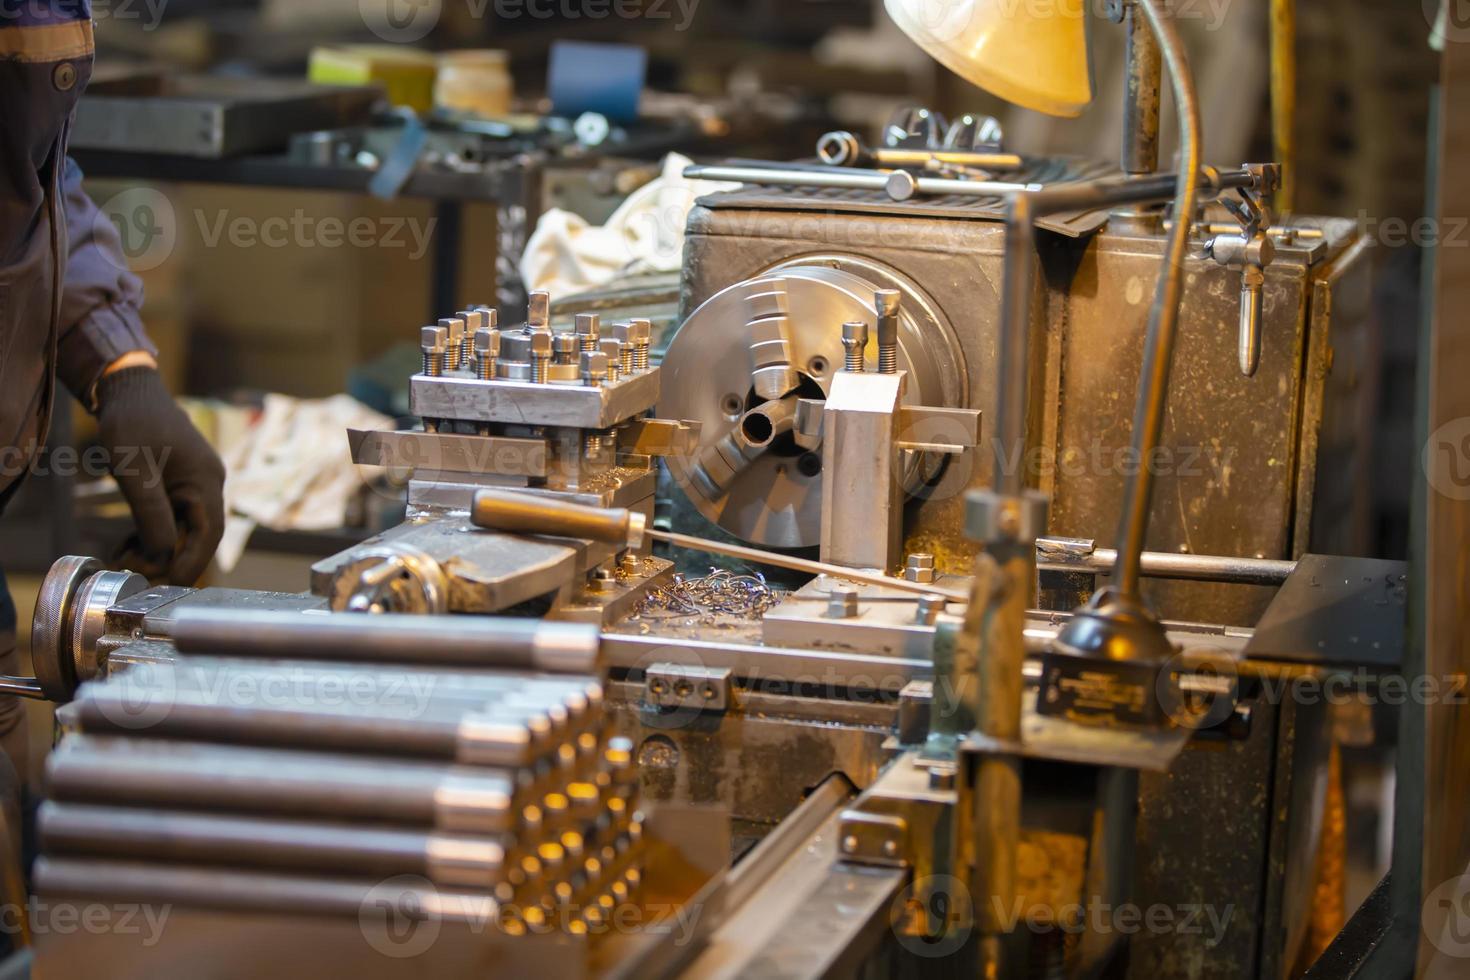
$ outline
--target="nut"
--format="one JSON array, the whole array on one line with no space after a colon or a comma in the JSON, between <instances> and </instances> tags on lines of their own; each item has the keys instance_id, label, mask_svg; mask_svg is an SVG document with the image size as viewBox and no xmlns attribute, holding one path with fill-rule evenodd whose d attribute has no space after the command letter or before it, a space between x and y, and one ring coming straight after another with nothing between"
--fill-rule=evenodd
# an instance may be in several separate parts
<instances>
[{"instance_id":1,"label":"nut","mask_svg":"<svg viewBox=\"0 0 1470 980\"><path fill-rule=\"evenodd\" d=\"M911 582L926 583L933 582L935 578L935 566L933 554L915 553L908 556L903 574L904 578Z\"/></svg>"},{"instance_id":2,"label":"nut","mask_svg":"<svg viewBox=\"0 0 1470 980\"><path fill-rule=\"evenodd\" d=\"M849 586L839 586L830 588L827 614L829 618L851 618L857 616L859 612L858 601L858 590Z\"/></svg>"}]
</instances>

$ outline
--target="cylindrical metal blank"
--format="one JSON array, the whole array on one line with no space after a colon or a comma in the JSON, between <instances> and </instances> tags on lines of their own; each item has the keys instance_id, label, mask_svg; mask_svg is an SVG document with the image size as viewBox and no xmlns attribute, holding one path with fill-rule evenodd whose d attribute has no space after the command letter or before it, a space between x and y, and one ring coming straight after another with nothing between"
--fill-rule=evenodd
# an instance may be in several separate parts
<instances>
[{"instance_id":1,"label":"cylindrical metal blank","mask_svg":"<svg viewBox=\"0 0 1470 980\"><path fill-rule=\"evenodd\" d=\"M510 533L547 535L587 539L637 548L641 546L645 531L646 517L640 512L624 509L603 509L574 504L539 495L485 489L475 492L471 513L471 522L480 527Z\"/></svg>"},{"instance_id":2,"label":"cylindrical metal blank","mask_svg":"<svg viewBox=\"0 0 1470 980\"><path fill-rule=\"evenodd\" d=\"M368 820L468 833L503 833L513 830L520 815L514 775L507 771L288 750L252 748L156 739L133 739L72 735L61 742L47 766L49 794L56 801L207 810L232 810L289 817L314 817Z\"/></svg>"},{"instance_id":3,"label":"cylindrical metal blank","mask_svg":"<svg viewBox=\"0 0 1470 980\"><path fill-rule=\"evenodd\" d=\"M274 820L134 808L46 802L37 816L47 853L122 856L142 859L247 866L361 875L423 874L435 883L488 888L503 879L505 851L500 843L481 837L425 833L412 830L289 820Z\"/></svg>"},{"instance_id":4,"label":"cylindrical metal blank","mask_svg":"<svg viewBox=\"0 0 1470 980\"><path fill-rule=\"evenodd\" d=\"M181 610L173 623L173 641L181 653L199 653L256 658L350 660L358 662L540 670L562 673L596 673L599 642L598 628L590 625L507 618L402 615L322 614L199 608Z\"/></svg>"}]
</instances>

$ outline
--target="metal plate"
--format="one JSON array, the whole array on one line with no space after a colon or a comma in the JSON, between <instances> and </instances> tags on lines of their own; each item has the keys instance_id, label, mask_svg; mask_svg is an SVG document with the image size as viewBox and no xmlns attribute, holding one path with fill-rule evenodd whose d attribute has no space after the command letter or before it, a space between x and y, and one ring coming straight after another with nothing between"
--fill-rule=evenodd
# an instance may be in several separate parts
<instances>
[{"instance_id":1,"label":"metal plate","mask_svg":"<svg viewBox=\"0 0 1470 980\"><path fill-rule=\"evenodd\" d=\"M1305 555L1263 615L1245 652L1248 657L1316 664L1368 665L1393 670L1401 663L1403 652L1407 611L1406 563L1396 561L1316 555Z\"/></svg>"}]
</instances>

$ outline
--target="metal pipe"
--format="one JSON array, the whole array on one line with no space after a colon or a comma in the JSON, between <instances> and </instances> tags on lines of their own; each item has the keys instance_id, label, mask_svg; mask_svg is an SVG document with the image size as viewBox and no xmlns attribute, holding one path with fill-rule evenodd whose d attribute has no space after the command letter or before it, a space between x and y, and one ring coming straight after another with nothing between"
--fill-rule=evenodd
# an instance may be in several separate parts
<instances>
[{"instance_id":1,"label":"metal pipe","mask_svg":"<svg viewBox=\"0 0 1470 980\"><path fill-rule=\"evenodd\" d=\"M999 472L996 484L999 493L1018 497L1024 489L1025 476L1023 469L1026 416L1025 406L1029 376L1030 316L1034 277L1034 219L1032 195L1015 195L1007 205L1000 318L998 392L994 429L996 433L995 462Z\"/></svg>"},{"instance_id":2,"label":"metal pipe","mask_svg":"<svg viewBox=\"0 0 1470 980\"><path fill-rule=\"evenodd\" d=\"M589 625L509 618L404 615L320 614L204 608L181 609L173 623L172 638L179 652L258 658L345 660L362 662L537 670L562 673L596 673L599 635Z\"/></svg>"},{"instance_id":3,"label":"metal pipe","mask_svg":"<svg viewBox=\"0 0 1470 980\"><path fill-rule=\"evenodd\" d=\"M620 508L595 508L566 502L550 496L488 489L475 492L470 517L473 524L483 528L518 534L538 534L587 539L621 545L627 548L641 548L646 520L644 513Z\"/></svg>"},{"instance_id":4,"label":"metal pipe","mask_svg":"<svg viewBox=\"0 0 1470 980\"><path fill-rule=\"evenodd\" d=\"M1155 36L1168 71L1177 113L1180 144L1177 193L1173 207L1174 226L1170 231L1159 288L1150 314L1134 421L1133 442L1134 459L1150 459L1160 440L1165 412L1188 245L1190 221L1193 217L1199 173L1200 136L1198 100L1175 23L1162 13L1156 0L1136 0L1136 9L1144 14ZM1141 555L1146 534L1153 487L1152 467L1138 467L1128 476L1118 537L1121 558L1117 580L1118 591L1126 598L1138 597Z\"/></svg>"},{"instance_id":5,"label":"metal pipe","mask_svg":"<svg viewBox=\"0 0 1470 980\"><path fill-rule=\"evenodd\" d=\"M1281 585L1296 568L1296 561L1159 552L1145 552L1141 557L1140 569L1143 577L1259 585ZM1065 540L1041 538L1037 542L1037 562L1039 568L1051 570L1086 571L1110 575L1116 567L1118 552L1114 549L1099 548L1086 551L1070 551Z\"/></svg>"}]
</instances>

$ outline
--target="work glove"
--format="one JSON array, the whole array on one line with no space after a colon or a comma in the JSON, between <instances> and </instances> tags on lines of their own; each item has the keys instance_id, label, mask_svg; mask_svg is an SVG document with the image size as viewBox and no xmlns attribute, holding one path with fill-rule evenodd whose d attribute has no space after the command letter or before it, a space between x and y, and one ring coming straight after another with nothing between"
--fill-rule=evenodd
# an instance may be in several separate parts
<instances>
[{"instance_id":1,"label":"work glove","mask_svg":"<svg viewBox=\"0 0 1470 980\"><path fill-rule=\"evenodd\" d=\"M192 585L206 569L221 538L224 526L223 488L225 472L219 457L172 398L155 368L127 367L104 376L97 386L99 441L109 454L109 467L133 513L138 533L125 547L133 571L177 585Z\"/></svg>"}]
</instances>

